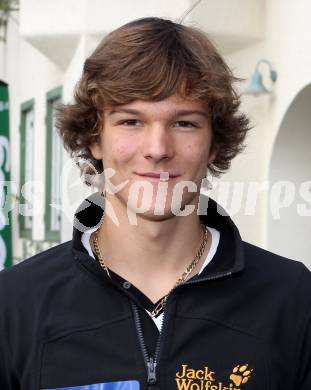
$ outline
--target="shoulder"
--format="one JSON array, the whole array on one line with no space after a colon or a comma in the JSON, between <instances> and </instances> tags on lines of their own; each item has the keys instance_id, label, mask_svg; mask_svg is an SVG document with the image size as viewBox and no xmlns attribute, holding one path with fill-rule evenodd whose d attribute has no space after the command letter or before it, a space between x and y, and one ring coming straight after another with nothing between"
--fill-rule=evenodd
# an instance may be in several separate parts
<instances>
[{"instance_id":1,"label":"shoulder","mask_svg":"<svg viewBox=\"0 0 311 390\"><path fill-rule=\"evenodd\" d=\"M310 302L311 300L311 271L302 262L282 256L249 243L243 241L246 270L253 275L254 280L260 280L275 285L275 286L279 285L288 290L294 289L297 291L302 290L305 295L305 298L309 297Z\"/></svg>"},{"instance_id":2,"label":"shoulder","mask_svg":"<svg viewBox=\"0 0 311 390\"><path fill-rule=\"evenodd\" d=\"M304 269L311 274L307 267L300 261L299 261L283 256L277 254L247 242L243 241L244 250L245 258L248 264L257 265L261 267L266 266L271 270L278 269L276 270L292 271L296 269Z\"/></svg>"},{"instance_id":3,"label":"shoulder","mask_svg":"<svg viewBox=\"0 0 311 390\"><path fill-rule=\"evenodd\" d=\"M60 244L46 250L26 259L20 263L5 269L0 272L0 290L5 289L7 297L10 291L30 292L30 290L54 278L58 274L66 272L71 268L73 263L72 259L73 257L71 249L71 241L67 241L67 242Z\"/></svg>"}]
</instances>

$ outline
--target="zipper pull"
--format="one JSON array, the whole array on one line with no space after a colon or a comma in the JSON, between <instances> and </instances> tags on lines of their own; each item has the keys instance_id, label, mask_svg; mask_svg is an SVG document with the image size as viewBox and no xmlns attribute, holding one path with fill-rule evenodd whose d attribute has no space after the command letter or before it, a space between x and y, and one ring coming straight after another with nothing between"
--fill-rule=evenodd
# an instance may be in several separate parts
<instances>
[{"instance_id":1,"label":"zipper pull","mask_svg":"<svg viewBox=\"0 0 311 390\"><path fill-rule=\"evenodd\" d=\"M156 383L156 373L155 371L156 363L153 358L154 357L150 357L148 362L147 363L148 373L148 377L147 382L152 385Z\"/></svg>"}]
</instances>

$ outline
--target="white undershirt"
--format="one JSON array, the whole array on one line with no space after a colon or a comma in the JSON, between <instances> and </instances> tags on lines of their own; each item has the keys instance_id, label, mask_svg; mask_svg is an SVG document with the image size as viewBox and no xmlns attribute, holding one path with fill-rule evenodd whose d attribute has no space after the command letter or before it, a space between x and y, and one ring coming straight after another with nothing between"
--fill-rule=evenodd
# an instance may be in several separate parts
<instances>
[{"instance_id":1,"label":"white undershirt","mask_svg":"<svg viewBox=\"0 0 311 390\"><path fill-rule=\"evenodd\" d=\"M219 231L214 228L211 227L207 227L211 234L211 238L212 240L210 249L202 266L198 274L199 275L203 270L210 262L215 254L219 243L220 238L220 234ZM90 243L90 237L93 232L97 229L97 226L86 231L82 234L81 240L83 245L86 249L89 255L95 259ZM160 332L161 330L163 318L163 314L162 312L159 316L155 317L151 317L154 321ZM146 310L146 311L149 315L151 313Z\"/></svg>"}]
</instances>

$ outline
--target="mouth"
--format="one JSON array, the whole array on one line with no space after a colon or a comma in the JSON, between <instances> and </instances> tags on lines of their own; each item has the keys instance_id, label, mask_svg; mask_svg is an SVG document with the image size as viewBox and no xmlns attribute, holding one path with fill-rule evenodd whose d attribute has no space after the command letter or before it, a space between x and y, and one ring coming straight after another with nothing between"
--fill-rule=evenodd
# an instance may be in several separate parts
<instances>
[{"instance_id":1,"label":"mouth","mask_svg":"<svg viewBox=\"0 0 311 390\"><path fill-rule=\"evenodd\" d=\"M175 179L181 175L172 174L167 172L158 173L154 172L147 172L149 173L144 173L138 174L140 173L135 173L136 175L145 179L149 181L153 181L157 182L162 181L171 181ZM161 176L162 174L162 178Z\"/></svg>"}]
</instances>

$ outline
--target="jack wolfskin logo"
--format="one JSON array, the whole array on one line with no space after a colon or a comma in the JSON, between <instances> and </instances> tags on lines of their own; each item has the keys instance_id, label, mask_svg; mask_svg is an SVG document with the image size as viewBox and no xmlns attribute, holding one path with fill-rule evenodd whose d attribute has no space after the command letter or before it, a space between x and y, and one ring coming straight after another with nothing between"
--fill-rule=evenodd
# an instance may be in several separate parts
<instances>
[{"instance_id":1,"label":"jack wolfskin logo","mask_svg":"<svg viewBox=\"0 0 311 390\"><path fill-rule=\"evenodd\" d=\"M178 390L243 390L239 387L234 387L246 383L250 378L252 370L248 369L248 364L238 365L234 367L230 376L228 380L232 383L227 384L217 381L216 378L217 377L216 373L206 366L202 369L197 370L197 369L190 368L185 364L180 367L182 368L176 374L176 378L175 378Z\"/></svg>"},{"instance_id":2,"label":"jack wolfskin logo","mask_svg":"<svg viewBox=\"0 0 311 390\"><path fill-rule=\"evenodd\" d=\"M239 385L244 384L249 381L250 375L253 370L248 370L248 364L241 366L237 366L233 369L233 373L230 376L230 380L237 386L241 386Z\"/></svg>"}]
</instances>

